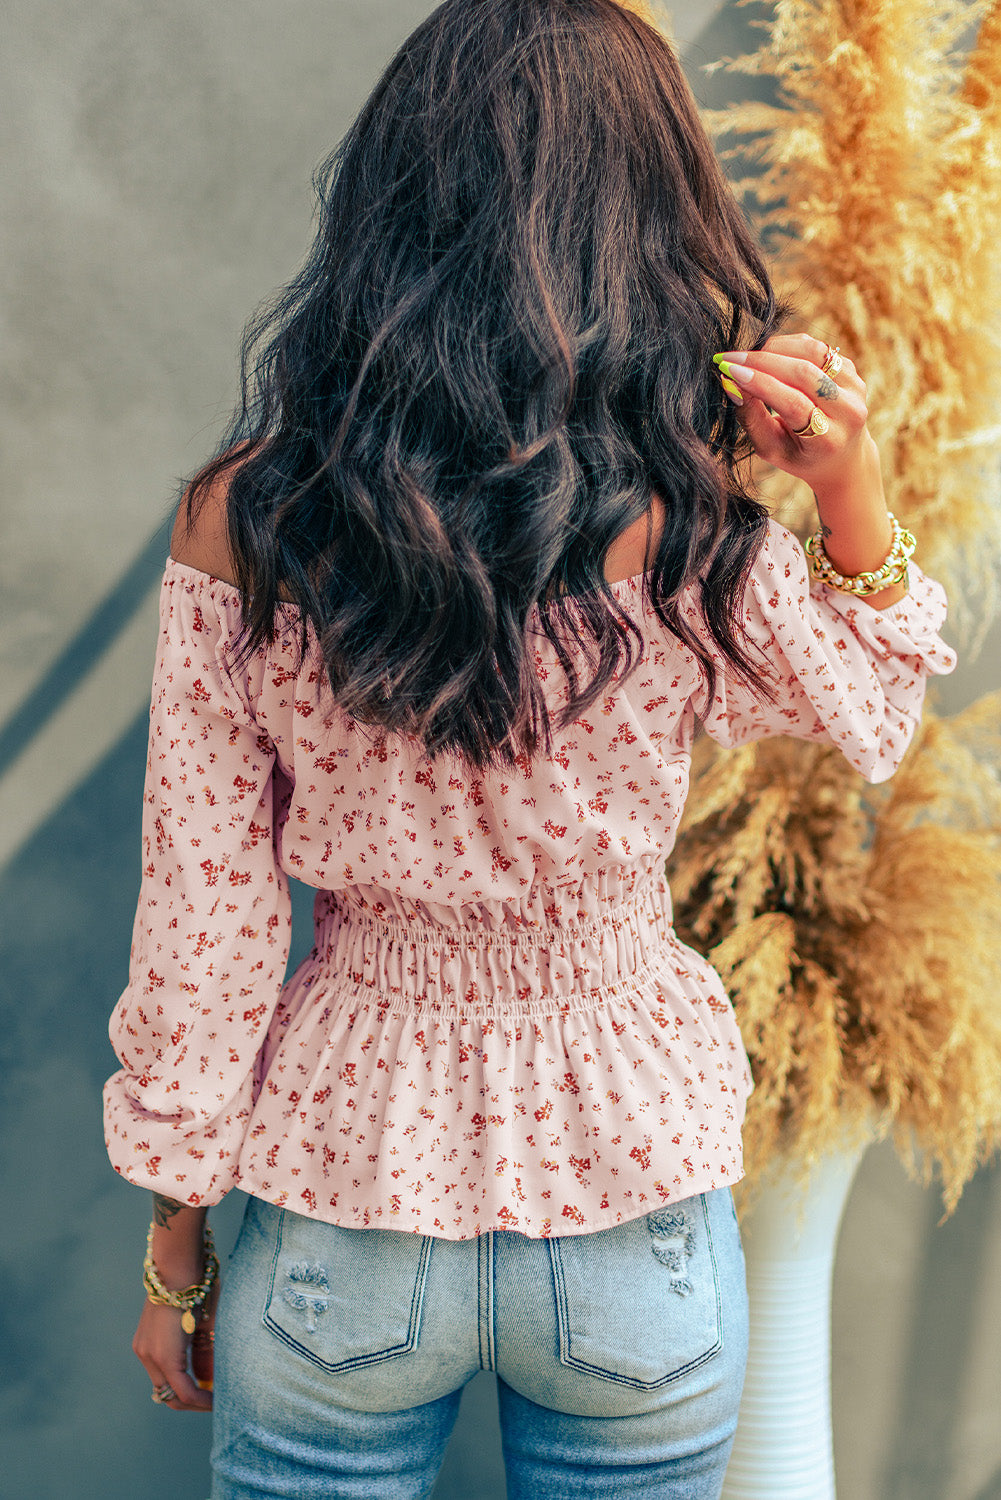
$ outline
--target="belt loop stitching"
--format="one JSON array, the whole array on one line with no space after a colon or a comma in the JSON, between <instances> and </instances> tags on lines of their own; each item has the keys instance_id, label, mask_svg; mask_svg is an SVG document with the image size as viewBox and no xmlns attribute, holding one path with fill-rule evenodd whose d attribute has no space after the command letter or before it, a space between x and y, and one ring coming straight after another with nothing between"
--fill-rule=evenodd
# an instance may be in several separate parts
<instances>
[{"instance_id":1,"label":"belt loop stitching","mask_svg":"<svg viewBox=\"0 0 1001 1500\"><path fill-rule=\"evenodd\" d=\"M494 1328L494 1255L493 1230L477 1236L478 1262L478 1331L480 1366L484 1369L496 1369L495 1333Z\"/></svg>"}]
</instances>

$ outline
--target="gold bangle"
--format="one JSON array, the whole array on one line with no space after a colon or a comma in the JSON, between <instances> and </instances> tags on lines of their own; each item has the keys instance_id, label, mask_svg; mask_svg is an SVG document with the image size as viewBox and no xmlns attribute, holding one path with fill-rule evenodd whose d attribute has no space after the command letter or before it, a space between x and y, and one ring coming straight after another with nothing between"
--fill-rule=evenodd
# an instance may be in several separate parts
<instances>
[{"instance_id":1,"label":"gold bangle","mask_svg":"<svg viewBox=\"0 0 1001 1500\"><path fill-rule=\"evenodd\" d=\"M203 1305L217 1278L219 1271L219 1261L214 1246L212 1231L206 1222L203 1233L203 1247L205 1258L205 1268L202 1281L194 1286L170 1291L164 1284L155 1265L152 1255L154 1224L150 1223L147 1239L147 1250L143 1265L143 1282L148 1301L155 1305L166 1305L182 1311L182 1329L189 1335L194 1333L196 1326L195 1310Z\"/></svg>"},{"instance_id":2,"label":"gold bangle","mask_svg":"<svg viewBox=\"0 0 1001 1500\"><path fill-rule=\"evenodd\" d=\"M853 576L845 576L838 572L827 555L823 545L823 529L818 530L806 541L805 550L810 559L813 576L836 590L862 597L874 594L900 583L909 590L909 561L917 544L912 533L902 528L892 513L888 516L893 526L893 539L890 551L880 568L872 571L865 571Z\"/></svg>"}]
</instances>

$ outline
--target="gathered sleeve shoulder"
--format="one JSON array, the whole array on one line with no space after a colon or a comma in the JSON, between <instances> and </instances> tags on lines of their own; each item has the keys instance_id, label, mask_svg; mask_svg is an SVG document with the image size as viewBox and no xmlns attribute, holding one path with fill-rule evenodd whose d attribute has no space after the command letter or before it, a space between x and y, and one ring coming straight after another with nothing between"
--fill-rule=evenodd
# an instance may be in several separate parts
<instances>
[{"instance_id":1,"label":"gathered sleeve shoulder","mask_svg":"<svg viewBox=\"0 0 1001 1500\"><path fill-rule=\"evenodd\" d=\"M105 1086L105 1130L114 1169L130 1181L190 1204L214 1204L233 1186L236 1160L254 1100L256 1062L282 986L289 948L290 910L288 883L276 859L275 836L279 792L274 745L255 720L254 704L260 661L233 665L240 620L240 595L230 586L172 562L165 573L151 708L142 826L142 879L131 952L129 982L112 1016L109 1035L122 1067Z\"/></svg>"},{"instance_id":2,"label":"gathered sleeve shoulder","mask_svg":"<svg viewBox=\"0 0 1001 1500\"><path fill-rule=\"evenodd\" d=\"M706 702L705 682L692 699L695 714L714 741L727 748L772 735L828 742L838 747L866 780L874 784L888 779L899 765L919 723L929 675L951 673L957 656L938 634L948 608L943 587L912 562L908 595L882 611L812 578L806 553L793 533L771 518L766 539L747 582L744 620L751 658L762 663L777 695L771 704L738 681L713 641L693 597L682 604L686 620L712 655L719 673L713 703Z\"/></svg>"}]
</instances>

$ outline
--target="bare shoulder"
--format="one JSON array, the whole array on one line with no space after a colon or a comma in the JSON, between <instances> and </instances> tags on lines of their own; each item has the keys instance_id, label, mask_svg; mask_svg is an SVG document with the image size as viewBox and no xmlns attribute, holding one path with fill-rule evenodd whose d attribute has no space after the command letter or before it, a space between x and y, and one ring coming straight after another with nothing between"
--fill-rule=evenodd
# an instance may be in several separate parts
<instances>
[{"instance_id":1,"label":"bare shoulder","mask_svg":"<svg viewBox=\"0 0 1001 1500\"><path fill-rule=\"evenodd\" d=\"M232 462L215 477L206 491L201 494L193 514L188 515L189 489L183 495L176 515L171 538L170 555L176 562L229 583L236 583L229 544L227 522L227 504L231 480L240 460L235 456Z\"/></svg>"}]
</instances>

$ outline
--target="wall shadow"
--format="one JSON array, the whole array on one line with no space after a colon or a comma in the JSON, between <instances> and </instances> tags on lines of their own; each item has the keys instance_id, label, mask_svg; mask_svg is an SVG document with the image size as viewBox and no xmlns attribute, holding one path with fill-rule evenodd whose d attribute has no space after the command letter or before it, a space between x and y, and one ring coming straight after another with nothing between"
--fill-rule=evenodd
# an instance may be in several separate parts
<instances>
[{"instance_id":1,"label":"wall shadow","mask_svg":"<svg viewBox=\"0 0 1001 1500\"><path fill-rule=\"evenodd\" d=\"M6 1353L0 1424L5 1433L2 1493L47 1500L120 1500L203 1500L209 1491L210 1421L198 1415L165 1412L150 1403L150 1382L129 1348L143 1296L140 1271L149 1214L149 1196L115 1176L105 1153L101 1112L101 1085L118 1064L107 1037L108 1016L127 979L129 944L140 878L140 827L147 726L145 711L113 751L51 817L0 875L0 972L3 976L5 1024L0 1035L0 1194L8 1209L0 1236L0 1268L6 1293L0 1304L0 1345ZM504 1500L494 1376L480 1374L468 1385L434 1500ZM311 890L293 888L292 964L312 946ZM232 1247L245 1199L234 1192L212 1214L222 1256Z\"/></svg>"}]
</instances>

